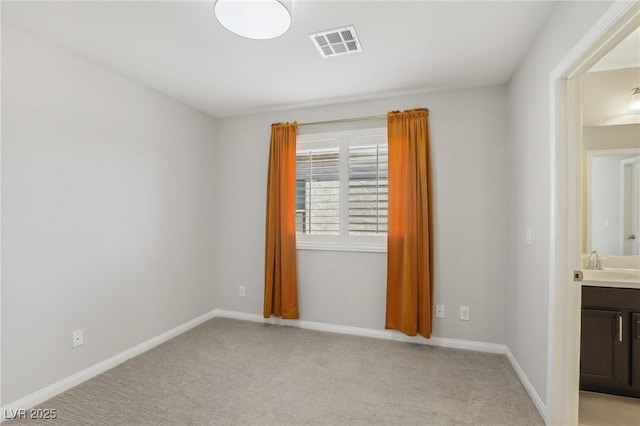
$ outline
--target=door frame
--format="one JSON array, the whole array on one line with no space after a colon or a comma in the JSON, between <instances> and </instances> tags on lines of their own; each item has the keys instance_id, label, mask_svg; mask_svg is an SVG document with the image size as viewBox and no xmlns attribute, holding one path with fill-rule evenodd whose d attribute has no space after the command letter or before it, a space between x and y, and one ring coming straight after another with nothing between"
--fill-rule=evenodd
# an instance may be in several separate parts
<instances>
[{"instance_id":1,"label":"door frame","mask_svg":"<svg viewBox=\"0 0 640 426\"><path fill-rule=\"evenodd\" d=\"M549 292L548 309L549 313L548 330L546 423L550 425L575 425L578 421L581 285L572 281L573 271L581 269L582 201L582 138L580 110L580 77L602 57L636 28L640 25L640 3L617 0L551 72L549 80L550 108L550 186L551 226L549 264Z\"/></svg>"}]
</instances>

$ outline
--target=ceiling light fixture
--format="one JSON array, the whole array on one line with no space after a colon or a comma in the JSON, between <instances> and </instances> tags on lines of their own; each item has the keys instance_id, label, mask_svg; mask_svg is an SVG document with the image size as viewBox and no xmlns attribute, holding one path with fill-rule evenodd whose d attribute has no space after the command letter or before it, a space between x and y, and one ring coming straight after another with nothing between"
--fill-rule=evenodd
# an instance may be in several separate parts
<instances>
[{"instance_id":1,"label":"ceiling light fixture","mask_svg":"<svg viewBox=\"0 0 640 426\"><path fill-rule=\"evenodd\" d=\"M280 36L288 30L291 24L290 1L284 0L216 0L214 7L214 12L217 19L225 28L234 33L241 36L252 39L272 39Z\"/></svg>"},{"instance_id":2,"label":"ceiling light fixture","mask_svg":"<svg viewBox=\"0 0 640 426\"><path fill-rule=\"evenodd\" d=\"M629 109L632 111L637 112L635 111L640 111L640 88L634 88L629 103Z\"/></svg>"}]
</instances>

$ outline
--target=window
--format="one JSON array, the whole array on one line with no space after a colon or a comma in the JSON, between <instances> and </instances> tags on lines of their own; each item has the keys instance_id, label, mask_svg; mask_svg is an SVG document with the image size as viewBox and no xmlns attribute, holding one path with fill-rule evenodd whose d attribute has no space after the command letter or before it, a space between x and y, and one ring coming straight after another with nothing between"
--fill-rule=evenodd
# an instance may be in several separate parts
<instances>
[{"instance_id":1,"label":"window","mask_svg":"<svg viewBox=\"0 0 640 426\"><path fill-rule=\"evenodd\" d=\"M298 136L296 170L296 224L298 248L307 249L354 250L367 251L386 251L388 195L388 156L386 128L305 135Z\"/></svg>"}]
</instances>

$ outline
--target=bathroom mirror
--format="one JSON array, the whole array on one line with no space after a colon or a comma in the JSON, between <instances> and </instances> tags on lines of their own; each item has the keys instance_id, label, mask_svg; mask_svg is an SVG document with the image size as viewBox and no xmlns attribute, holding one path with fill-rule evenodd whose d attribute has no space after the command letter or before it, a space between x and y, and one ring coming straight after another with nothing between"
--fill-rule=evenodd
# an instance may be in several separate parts
<instances>
[{"instance_id":1,"label":"bathroom mirror","mask_svg":"<svg viewBox=\"0 0 640 426\"><path fill-rule=\"evenodd\" d=\"M583 214L582 223L582 249L584 254L596 249L600 254L621 256L640 255L640 213L638 205L640 194L639 174L640 140L640 112L631 101L633 93L640 83L640 29L637 29L580 77L580 99L582 130L582 168L583 172L582 199Z\"/></svg>"},{"instance_id":2,"label":"bathroom mirror","mask_svg":"<svg viewBox=\"0 0 640 426\"><path fill-rule=\"evenodd\" d=\"M640 255L640 147L634 148L595 150L586 151L586 251L596 250L603 255Z\"/></svg>"}]
</instances>

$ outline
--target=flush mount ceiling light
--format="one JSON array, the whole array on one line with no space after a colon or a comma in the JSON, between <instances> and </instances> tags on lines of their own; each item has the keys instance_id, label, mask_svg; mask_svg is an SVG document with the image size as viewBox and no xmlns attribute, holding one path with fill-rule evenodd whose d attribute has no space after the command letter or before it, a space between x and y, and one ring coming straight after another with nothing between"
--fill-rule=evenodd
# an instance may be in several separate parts
<instances>
[{"instance_id":1,"label":"flush mount ceiling light","mask_svg":"<svg viewBox=\"0 0 640 426\"><path fill-rule=\"evenodd\" d=\"M270 39L278 37L285 33L289 28L291 24L290 1L282 0L216 0L214 7L214 12L217 19L225 28L234 33L241 36L252 39Z\"/></svg>"},{"instance_id":2,"label":"flush mount ceiling light","mask_svg":"<svg viewBox=\"0 0 640 426\"><path fill-rule=\"evenodd\" d=\"M634 88L629 103L629 109L632 111L636 112L640 111L640 88Z\"/></svg>"}]
</instances>

